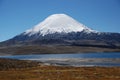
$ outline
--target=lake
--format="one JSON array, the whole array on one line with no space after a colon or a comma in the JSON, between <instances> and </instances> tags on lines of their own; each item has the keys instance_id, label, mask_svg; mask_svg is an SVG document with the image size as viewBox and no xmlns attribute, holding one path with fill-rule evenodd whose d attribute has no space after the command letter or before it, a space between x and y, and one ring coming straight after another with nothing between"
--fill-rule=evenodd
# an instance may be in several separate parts
<instances>
[{"instance_id":1,"label":"lake","mask_svg":"<svg viewBox=\"0 0 120 80\"><path fill-rule=\"evenodd\" d=\"M109 53L80 53L64 54L47 54L31 55L21 55L5 56L0 56L0 58L7 58L16 59L27 60L31 60L43 62L43 64L48 65L57 65L72 66L109 66L107 67L111 66L109 67L114 66L120 66L120 53L118 52L113 52Z\"/></svg>"}]
</instances>

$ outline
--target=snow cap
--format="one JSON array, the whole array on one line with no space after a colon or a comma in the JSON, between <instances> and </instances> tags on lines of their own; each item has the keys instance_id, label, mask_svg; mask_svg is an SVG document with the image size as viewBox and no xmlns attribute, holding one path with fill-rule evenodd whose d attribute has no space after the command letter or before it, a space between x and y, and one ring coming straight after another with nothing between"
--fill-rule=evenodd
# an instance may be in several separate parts
<instances>
[{"instance_id":1,"label":"snow cap","mask_svg":"<svg viewBox=\"0 0 120 80\"><path fill-rule=\"evenodd\" d=\"M59 33L65 33L76 32L80 32L84 30L88 30L86 31L89 32L94 31L84 25L75 20L71 17L65 14L54 14L50 16L40 23L32 28L26 31L25 30L25 34L33 35L34 34L39 33L44 36L44 35L56 33L56 32Z\"/></svg>"}]
</instances>

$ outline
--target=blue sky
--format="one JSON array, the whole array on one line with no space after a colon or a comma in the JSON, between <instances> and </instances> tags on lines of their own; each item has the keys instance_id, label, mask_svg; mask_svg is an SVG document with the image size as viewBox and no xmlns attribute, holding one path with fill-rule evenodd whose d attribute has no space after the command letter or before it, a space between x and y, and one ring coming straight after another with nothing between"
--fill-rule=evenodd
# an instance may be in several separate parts
<instances>
[{"instance_id":1,"label":"blue sky","mask_svg":"<svg viewBox=\"0 0 120 80\"><path fill-rule=\"evenodd\" d=\"M40 22L50 15L53 14L59 13L63 13L68 15L72 17L90 28L91 28L98 31L109 32L120 32L120 0L0 0L0 41L3 41L11 38L18 34L19 34L32 27Z\"/></svg>"}]
</instances>

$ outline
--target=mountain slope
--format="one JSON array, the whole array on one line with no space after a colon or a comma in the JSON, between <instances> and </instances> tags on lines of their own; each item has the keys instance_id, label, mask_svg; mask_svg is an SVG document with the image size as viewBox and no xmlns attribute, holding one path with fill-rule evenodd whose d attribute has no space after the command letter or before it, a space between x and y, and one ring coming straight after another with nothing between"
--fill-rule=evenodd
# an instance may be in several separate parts
<instances>
[{"instance_id":1,"label":"mountain slope","mask_svg":"<svg viewBox=\"0 0 120 80\"><path fill-rule=\"evenodd\" d=\"M1 43L0 44L2 46L13 46L20 45L18 46L33 45L61 45L74 46L91 47L111 48L120 48L120 33L116 33L100 32L93 30L78 22L71 17L64 14L55 14L53 15L52 15L47 18L42 22L30 29L29 29L22 33L18 35L13 38L8 40Z\"/></svg>"}]
</instances>

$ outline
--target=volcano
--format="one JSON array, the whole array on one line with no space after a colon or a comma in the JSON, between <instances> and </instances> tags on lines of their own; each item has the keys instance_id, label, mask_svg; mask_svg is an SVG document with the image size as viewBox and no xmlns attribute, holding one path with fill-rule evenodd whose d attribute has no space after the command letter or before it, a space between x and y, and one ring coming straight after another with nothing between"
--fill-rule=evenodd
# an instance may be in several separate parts
<instances>
[{"instance_id":1,"label":"volcano","mask_svg":"<svg viewBox=\"0 0 120 80\"><path fill-rule=\"evenodd\" d=\"M120 49L120 33L102 32L98 32L100 31L93 30L81 23L77 21L71 17L65 14L55 14L51 15L47 18L41 22L30 29L29 29L14 37L8 40L4 41L0 43L0 46L31 46L35 45L40 46L44 45L61 46L69 46L86 47L94 47L116 49Z\"/></svg>"}]
</instances>

